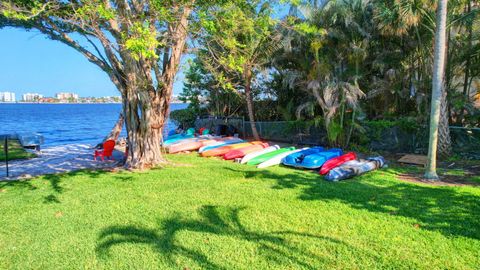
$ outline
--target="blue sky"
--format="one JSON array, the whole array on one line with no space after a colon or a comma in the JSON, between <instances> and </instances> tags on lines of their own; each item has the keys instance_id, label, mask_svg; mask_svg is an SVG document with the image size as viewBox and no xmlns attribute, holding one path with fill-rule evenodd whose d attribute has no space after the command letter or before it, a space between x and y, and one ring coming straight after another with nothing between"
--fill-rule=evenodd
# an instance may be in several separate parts
<instances>
[{"instance_id":1,"label":"blue sky","mask_svg":"<svg viewBox=\"0 0 480 270\"><path fill-rule=\"evenodd\" d=\"M120 95L115 87L110 81L106 74L95 65L87 61L80 53L57 41L50 40L36 31L27 32L21 29L5 28L0 30L0 91L11 91L17 93L17 100L22 93L37 92L49 97L58 92L74 92L84 97L89 96L105 96ZM179 72L173 93L177 94L181 92L183 84L183 74Z\"/></svg>"},{"instance_id":2,"label":"blue sky","mask_svg":"<svg viewBox=\"0 0 480 270\"><path fill-rule=\"evenodd\" d=\"M48 40L45 36L34 30L28 32L22 29L4 28L0 30L0 91L11 91L17 94L19 100L22 93L34 92L53 97L56 92L73 92L78 94L82 97L93 96L97 97L104 96L119 96L118 92L105 73L95 65L87 61L85 57L73 49L57 41ZM184 75L181 69L174 85L174 94L178 94L182 91ZM275 9L275 17L283 17L288 11L288 6L279 4ZM182 69L187 66L183 60Z\"/></svg>"}]
</instances>

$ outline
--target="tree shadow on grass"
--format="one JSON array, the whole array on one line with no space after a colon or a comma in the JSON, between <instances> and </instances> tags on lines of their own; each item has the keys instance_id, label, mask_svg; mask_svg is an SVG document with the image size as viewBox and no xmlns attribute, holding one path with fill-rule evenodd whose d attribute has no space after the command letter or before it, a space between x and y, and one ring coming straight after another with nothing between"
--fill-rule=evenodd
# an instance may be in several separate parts
<instances>
[{"instance_id":1,"label":"tree shadow on grass","mask_svg":"<svg viewBox=\"0 0 480 270\"><path fill-rule=\"evenodd\" d=\"M100 177L105 174L110 172L103 170L79 170L75 171L66 173L49 174L38 177L34 179L39 179L46 182L50 187L50 194L45 196L43 202L47 204L52 203L62 203L57 196L63 193L65 189L62 185L63 182L68 181L71 177L80 176L87 176L88 178L95 179ZM34 182L29 180L26 180L0 181L0 189L9 187L13 187L19 189L34 191L38 189ZM131 176L122 176L117 174L115 177L122 181L126 181L131 180Z\"/></svg>"},{"instance_id":2,"label":"tree shadow on grass","mask_svg":"<svg viewBox=\"0 0 480 270\"><path fill-rule=\"evenodd\" d=\"M271 171L254 169L240 170L225 167L225 169L243 173L245 178L254 178L260 180L274 181L272 188L277 189L301 189L302 191L298 198L307 201L319 200L326 201L339 201L357 209L365 209L372 212L382 213L394 216L401 216L411 218L423 229L438 231L445 235L454 235L480 239L480 196L453 187L436 187L414 184L398 181L387 181L383 178L393 178L397 176L395 170L387 169L366 174L349 180L338 182L328 182L316 173L305 171L293 170L285 174L276 174Z\"/></svg>"},{"instance_id":3,"label":"tree shadow on grass","mask_svg":"<svg viewBox=\"0 0 480 270\"><path fill-rule=\"evenodd\" d=\"M38 187L34 185L29 181L0 181L0 189L4 189L3 188L15 186L16 188L26 190L30 190L32 191L37 189Z\"/></svg>"},{"instance_id":4,"label":"tree shadow on grass","mask_svg":"<svg viewBox=\"0 0 480 270\"><path fill-rule=\"evenodd\" d=\"M259 249L259 253L272 263L291 263L304 268L315 268L308 262L324 260L317 255L289 243L286 237L291 236L310 238L316 241L327 241L344 245L341 241L328 237L290 231L262 232L253 231L243 226L238 215L243 208L235 207L223 207L208 205L201 207L198 212L200 219L185 218L177 213L173 217L160 221L160 229L143 228L139 226L111 226L104 229L100 232L96 250L98 255L103 258L107 258L112 247L126 243L135 244L147 244L160 254L174 267L185 267L178 264L177 257L184 257L196 261L202 268L217 269L228 269L212 261L208 255L182 244L177 237L177 233L187 232L207 233L255 243Z\"/></svg>"},{"instance_id":5,"label":"tree shadow on grass","mask_svg":"<svg viewBox=\"0 0 480 270\"><path fill-rule=\"evenodd\" d=\"M83 175L87 176L92 179L97 178L106 173L106 171L94 170L83 170L79 171L75 171L63 174L52 174L44 175L41 179L48 181L52 190L51 194L44 197L44 203L61 203L57 195L64 193L64 187L61 185L63 181L67 180L72 177L76 176Z\"/></svg>"}]
</instances>

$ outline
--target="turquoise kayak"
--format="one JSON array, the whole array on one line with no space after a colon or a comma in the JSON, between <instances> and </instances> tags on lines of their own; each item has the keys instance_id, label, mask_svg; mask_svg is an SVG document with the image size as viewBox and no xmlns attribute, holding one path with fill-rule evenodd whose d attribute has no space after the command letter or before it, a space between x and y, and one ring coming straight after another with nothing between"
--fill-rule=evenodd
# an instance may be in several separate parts
<instances>
[{"instance_id":1,"label":"turquoise kayak","mask_svg":"<svg viewBox=\"0 0 480 270\"><path fill-rule=\"evenodd\" d=\"M187 134L182 133L180 134L169 135L166 139L167 140L181 138Z\"/></svg>"},{"instance_id":2,"label":"turquoise kayak","mask_svg":"<svg viewBox=\"0 0 480 270\"><path fill-rule=\"evenodd\" d=\"M183 136L176 137L171 139L168 139L163 142L163 146L167 146L180 141L186 139L190 139L196 137L193 135L180 134Z\"/></svg>"},{"instance_id":3,"label":"turquoise kayak","mask_svg":"<svg viewBox=\"0 0 480 270\"><path fill-rule=\"evenodd\" d=\"M171 139L183 138L184 136L189 135L194 135L195 131L195 129L191 128L189 128L186 132L186 133L175 134L167 136L166 140L164 141L167 141Z\"/></svg>"}]
</instances>

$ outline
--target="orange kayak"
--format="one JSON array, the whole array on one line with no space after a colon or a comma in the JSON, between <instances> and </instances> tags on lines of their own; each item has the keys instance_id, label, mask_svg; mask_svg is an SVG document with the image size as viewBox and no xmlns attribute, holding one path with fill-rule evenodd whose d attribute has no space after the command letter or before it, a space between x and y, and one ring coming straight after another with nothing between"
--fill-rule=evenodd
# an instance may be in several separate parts
<instances>
[{"instance_id":1,"label":"orange kayak","mask_svg":"<svg viewBox=\"0 0 480 270\"><path fill-rule=\"evenodd\" d=\"M226 160L231 160L237 158L241 158L250 153L260 151L269 146L269 144L267 143L261 143L263 144L256 145L252 145L232 150L226 153L223 157Z\"/></svg>"},{"instance_id":2,"label":"orange kayak","mask_svg":"<svg viewBox=\"0 0 480 270\"><path fill-rule=\"evenodd\" d=\"M195 141L191 140L193 141L188 141L181 143L173 144L167 147L168 152L172 154L181 152L186 151L191 151L199 149L201 147L216 143L219 141L213 140L199 140Z\"/></svg>"},{"instance_id":3,"label":"orange kayak","mask_svg":"<svg viewBox=\"0 0 480 270\"><path fill-rule=\"evenodd\" d=\"M263 143L264 142L258 141L252 141L254 142L249 142L243 143L233 144L220 147L205 151L200 154L202 157L219 156L223 155L232 150L252 145L259 145Z\"/></svg>"}]
</instances>

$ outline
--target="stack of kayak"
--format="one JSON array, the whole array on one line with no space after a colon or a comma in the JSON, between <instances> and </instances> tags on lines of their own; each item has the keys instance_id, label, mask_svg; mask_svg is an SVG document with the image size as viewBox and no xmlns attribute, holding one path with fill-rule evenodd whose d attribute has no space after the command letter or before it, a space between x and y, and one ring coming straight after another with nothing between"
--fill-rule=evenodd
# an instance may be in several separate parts
<instances>
[{"instance_id":1,"label":"stack of kayak","mask_svg":"<svg viewBox=\"0 0 480 270\"><path fill-rule=\"evenodd\" d=\"M269 145L268 143L260 141L245 141L235 137L222 137L209 135L202 132L195 134L195 130L188 130L183 134L177 134L170 136L164 141L163 145L169 153L177 153L189 151L197 151L203 157L220 157L226 160L234 160L242 164L252 165L258 168L265 168L282 164L290 167L314 170L318 170L320 175L325 175L325 179L329 181L337 181L347 179L371 171L381 168L385 165L385 161L383 157L372 157L365 159L358 159L357 155L353 152L344 153L341 149L335 148L327 149L319 146L297 149L294 147L289 147L281 148L277 145Z\"/></svg>"},{"instance_id":2,"label":"stack of kayak","mask_svg":"<svg viewBox=\"0 0 480 270\"><path fill-rule=\"evenodd\" d=\"M312 147L291 154L282 159L282 163L287 166L310 169L319 169L319 174L324 175L326 180L331 181L337 181L350 178L381 168L385 165L385 160L381 156L364 159L358 159L355 153L351 152L343 154L342 150L337 148L328 149L328 150L321 147Z\"/></svg>"}]
</instances>

